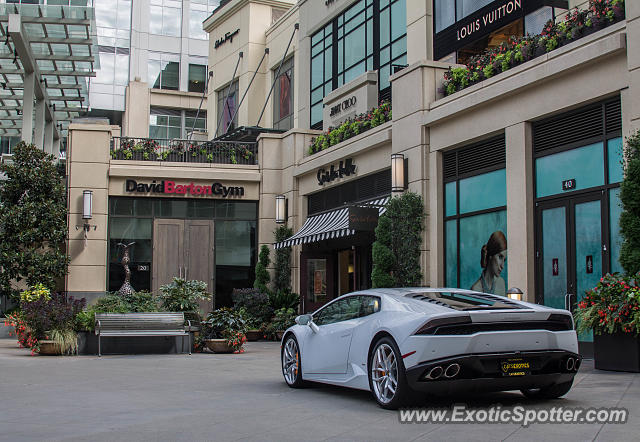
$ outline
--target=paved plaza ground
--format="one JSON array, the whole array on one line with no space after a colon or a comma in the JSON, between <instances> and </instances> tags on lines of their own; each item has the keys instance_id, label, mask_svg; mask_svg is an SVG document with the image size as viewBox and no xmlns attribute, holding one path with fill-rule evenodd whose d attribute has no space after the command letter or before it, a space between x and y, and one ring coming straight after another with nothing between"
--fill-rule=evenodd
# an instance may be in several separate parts
<instances>
[{"instance_id":1,"label":"paved plaza ground","mask_svg":"<svg viewBox=\"0 0 640 442\"><path fill-rule=\"evenodd\" d=\"M503 393L480 396L452 398L431 402L431 406L443 407L456 403L485 408L498 404L508 408L519 404L529 407L626 407L631 411L627 424L535 424L526 428L515 424L400 424L397 412L380 409L367 392L317 385L301 390L290 389L284 383L279 368L279 344L271 342L248 343L246 353L239 355L196 354L192 355L141 355L58 357L30 356L28 351L17 348L14 339L0 339L0 441L46 440L57 441L206 441L318 441L322 440L395 441L497 440L520 441L628 441L638 441L640 433L640 375L597 371L591 361L585 361L572 390L565 398L551 401L531 401L516 393Z\"/></svg>"}]
</instances>

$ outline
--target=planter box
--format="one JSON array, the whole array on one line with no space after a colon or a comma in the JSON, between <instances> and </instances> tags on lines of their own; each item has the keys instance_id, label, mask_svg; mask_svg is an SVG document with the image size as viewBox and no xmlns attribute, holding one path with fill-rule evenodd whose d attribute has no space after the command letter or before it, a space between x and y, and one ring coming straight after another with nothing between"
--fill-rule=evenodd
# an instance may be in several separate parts
<instances>
[{"instance_id":1,"label":"planter box","mask_svg":"<svg viewBox=\"0 0 640 442\"><path fill-rule=\"evenodd\" d=\"M39 349L38 354L45 356L57 356L62 354L60 346L55 343L55 341L49 340L40 340L39 343Z\"/></svg>"},{"instance_id":2,"label":"planter box","mask_svg":"<svg viewBox=\"0 0 640 442\"><path fill-rule=\"evenodd\" d=\"M115 354L177 354L189 352L189 336L150 336L148 337L104 337L101 339L102 355ZM78 353L82 355L98 355L98 337L92 332L78 332ZM194 340L192 333L191 339L192 345Z\"/></svg>"},{"instance_id":3,"label":"planter box","mask_svg":"<svg viewBox=\"0 0 640 442\"><path fill-rule=\"evenodd\" d=\"M595 368L602 370L633 372L640 372L640 339L632 334L620 333L612 334L594 335L594 352Z\"/></svg>"},{"instance_id":4,"label":"planter box","mask_svg":"<svg viewBox=\"0 0 640 442\"><path fill-rule=\"evenodd\" d=\"M262 331L258 330L247 330L246 335L247 341L254 342L259 340L263 338L263 334Z\"/></svg>"},{"instance_id":5,"label":"planter box","mask_svg":"<svg viewBox=\"0 0 640 442\"><path fill-rule=\"evenodd\" d=\"M208 349L215 353L233 353L233 348L227 345L227 339L208 339L204 341L204 342Z\"/></svg>"}]
</instances>

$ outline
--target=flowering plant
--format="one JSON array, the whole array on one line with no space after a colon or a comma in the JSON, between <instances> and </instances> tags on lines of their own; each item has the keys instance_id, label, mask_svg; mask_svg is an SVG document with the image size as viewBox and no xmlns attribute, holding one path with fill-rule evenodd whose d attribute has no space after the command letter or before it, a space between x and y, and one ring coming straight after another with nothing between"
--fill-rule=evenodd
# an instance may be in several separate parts
<instances>
[{"instance_id":1,"label":"flowering plant","mask_svg":"<svg viewBox=\"0 0 640 442\"><path fill-rule=\"evenodd\" d=\"M506 42L481 54L470 58L466 67L450 68L445 72L443 86L445 95L449 95L475 84L553 50L561 46L621 20L625 18L624 0L590 0L588 10L575 9L568 12L563 21L557 23L552 20L548 21L539 35L527 35L523 37L512 37Z\"/></svg>"},{"instance_id":2,"label":"flowering plant","mask_svg":"<svg viewBox=\"0 0 640 442\"><path fill-rule=\"evenodd\" d=\"M310 155L319 152L332 146L391 120L392 116L391 103L388 101L381 101L379 106L370 110L366 113L360 114L352 119L348 119L336 128L331 127L321 135L312 139L312 143L308 150Z\"/></svg>"},{"instance_id":3,"label":"flowering plant","mask_svg":"<svg viewBox=\"0 0 640 442\"><path fill-rule=\"evenodd\" d=\"M640 335L640 273L633 276L625 276L615 273L605 275L595 287L587 292L585 296L578 304L578 308L574 314L576 319L577 329L581 332L592 330L597 334L612 334L618 332Z\"/></svg>"},{"instance_id":4,"label":"flowering plant","mask_svg":"<svg viewBox=\"0 0 640 442\"><path fill-rule=\"evenodd\" d=\"M51 299L51 293L49 289L39 282L29 289L22 291L20 295L20 302L32 302L38 300L42 298L47 301Z\"/></svg>"},{"instance_id":5,"label":"flowering plant","mask_svg":"<svg viewBox=\"0 0 640 442\"><path fill-rule=\"evenodd\" d=\"M244 333L240 331L234 330L226 330L223 334L223 339L227 339L227 345L232 348L235 353L243 353L244 349L243 346L246 341L246 337Z\"/></svg>"},{"instance_id":6,"label":"flowering plant","mask_svg":"<svg viewBox=\"0 0 640 442\"><path fill-rule=\"evenodd\" d=\"M16 336L20 347L32 349L31 350L32 355L39 351L39 344L38 340L34 335L24 319L20 313L14 313L5 315L5 321L4 326L13 327L14 331L9 331L9 336Z\"/></svg>"}]
</instances>

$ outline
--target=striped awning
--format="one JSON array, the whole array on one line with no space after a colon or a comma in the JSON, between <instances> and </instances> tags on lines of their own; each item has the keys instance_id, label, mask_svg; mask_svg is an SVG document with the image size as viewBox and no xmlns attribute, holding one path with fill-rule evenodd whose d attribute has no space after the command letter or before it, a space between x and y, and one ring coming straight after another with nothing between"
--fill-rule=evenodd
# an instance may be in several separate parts
<instances>
[{"instance_id":1,"label":"striped awning","mask_svg":"<svg viewBox=\"0 0 640 442\"><path fill-rule=\"evenodd\" d=\"M344 207L339 209L308 217L301 229L291 237L283 241L273 244L275 249L301 244L311 243L328 239L337 238L353 235L357 232L349 227L349 207ZM356 205L364 207L378 207L380 216L386 211L385 206L391 197L384 197L358 204Z\"/></svg>"}]
</instances>

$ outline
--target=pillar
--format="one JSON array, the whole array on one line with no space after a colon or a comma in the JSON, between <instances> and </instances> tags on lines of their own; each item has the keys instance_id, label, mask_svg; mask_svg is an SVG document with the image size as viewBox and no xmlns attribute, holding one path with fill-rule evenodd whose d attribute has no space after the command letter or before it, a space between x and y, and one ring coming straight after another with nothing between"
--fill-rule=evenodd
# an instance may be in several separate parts
<instances>
[{"instance_id":1,"label":"pillar","mask_svg":"<svg viewBox=\"0 0 640 442\"><path fill-rule=\"evenodd\" d=\"M507 199L508 287L518 287L525 293L524 300L531 302L535 301L534 283L535 279L534 206L534 182L533 167L532 134L531 123L523 122L505 128L506 148L506 177Z\"/></svg>"},{"instance_id":2,"label":"pillar","mask_svg":"<svg viewBox=\"0 0 640 442\"><path fill-rule=\"evenodd\" d=\"M44 129L44 150L46 153L53 154L53 143L54 129L54 125L53 121L46 121ZM57 160L57 155L56 158Z\"/></svg>"},{"instance_id":3,"label":"pillar","mask_svg":"<svg viewBox=\"0 0 640 442\"><path fill-rule=\"evenodd\" d=\"M23 102L22 117L22 127L21 140L27 143L32 143L33 139L33 116L34 86L35 76L32 71L31 73L25 73L24 76Z\"/></svg>"}]
</instances>

